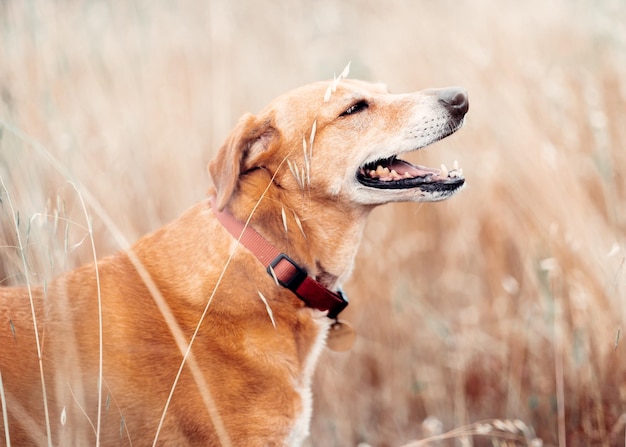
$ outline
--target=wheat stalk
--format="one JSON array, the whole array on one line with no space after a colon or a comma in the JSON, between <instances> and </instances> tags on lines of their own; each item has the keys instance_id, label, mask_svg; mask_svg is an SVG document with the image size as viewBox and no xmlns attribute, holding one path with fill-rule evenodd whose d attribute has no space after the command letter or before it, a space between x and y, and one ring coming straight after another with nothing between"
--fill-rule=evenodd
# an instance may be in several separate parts
<instances>
[{"instance_id":1,"label":"wheat stalk","mask_svg":"<svg viewBox=\"0 0 626 447\"><path fill-rule=\"evenodd\" d=\"M34 330L35 339L37 350L40 377L43 396L44 415L46 428L47 442L48 446L52 447L52 441L48 403L43 365L42 349L37 322L33 293L26 257L25 246L23 245L19 225L19 212L15 210L11 197L2 177L0 175L0 183L5 191L8 205L14 218L16 236L18 243L18 249L22 263L23 268L23 272L26 278L26 284Z\"/></svg>"},{"instance_id":2,"label":"wheat stalk","mask_svg":"<svg viewBox=\"0 0 626 447\"><path fill-rule=\"evenodd\" d=\"M270 319L274 328L275 330L276 328L276 323L274 319L273 312L267 300L260 290L257 290L258 294L265 306Z\"/></svg>"},{"instance_id":3,"label":"wheat stalk","mask_svg":"<svg viewBox=\"0 0 626 447\"><path fill-rule=\"evenodd\" d=\"M91 250L94 262L97 295L98 315L98 332L99 342L98 365L98 376L97 380L98 394L97 415L96 438L96 447L100 446L100 439L102 412L102 392L103 370L103 332L102 309L102 300L100 278L95 243L93 235L93 229L90 216L88 214L84 199L76 184L70 181L69 182L76 192L80 202L82 210L86 219L88 233L91 244Z\"/></svg>"},{"instance_id":4,"label":"wheat stalk","mask_svg":"<svg viewBox=\"0 0 626 447\"><path fill-rule=\"evenodd\" d=\"M287 216L286 215L284 207L285 206L281 206L281 216L285 233L288 234Z\"/></svg>"},{"instance_id":5,"label":"wheat stalk","mask_svg":"<svg viewBox=\"0 0 626 447\"><path fill-rule=\"evenodd\" d=\"M335 91L340 80L346 78L349 72L351 62L348 63L339 76L335 77L328 87L325 93L324 98L324 102L328 102Z\"/></svg>"},{"instance_id":6,"label":"wheat stalk","mask_svg":"<svg viewBox=\"0 0 626 447\"><path fill-rule=\"evenodd\" d=\"M6 404L6 399L4 391L4 388L2 380L2 374L0 370L0 404L2 412L3 422L5 431L6 447L11 447L9 428L8 420L8 416Z\"/></svg>"},{"instance_id":7,"label":"wheat stalk","mask_svg":"<svg viewBox=\"0 0 626 447\"><path fill-rule=\"evenodd\" d=\"M290 171L295 179L297 184L301 190L304 190L304 183L301 176L300 175L299 169L296 163L294 161L293 165L290 160L287 160L288 168L289 166Z\"/></svg>"},{"instance_id":8,"label":"wheat stalk","mask_svg":"<svg viewBox=\"0 0 626 447\"><path fill-rule=\"evenodd\" d=\"M297 215L295 211L293 211L294 221L295 219L296 224L304 238L306 239L307 237L303 229L303 227L300 219Z\"/></svg>"},{"instance_id":9,"label":"wheat stalk","mask_svg":"<svg viewBox=\"0 0 626 447\"><path fill-rule=\"evenodd\" d=\"M491 419L492 420L479 421L465 426L459 427L445 433L433 435L421 440L414 441L408 444L403 445L402 447L422 447L438 441L450 439L461 439L473 436L482 436L489 437L493 439L504 439L522 443L528 447L543 447L543 441L535 436L534 431L522 421L518 419L513 420Z\"/></svg>"}]
</instances>

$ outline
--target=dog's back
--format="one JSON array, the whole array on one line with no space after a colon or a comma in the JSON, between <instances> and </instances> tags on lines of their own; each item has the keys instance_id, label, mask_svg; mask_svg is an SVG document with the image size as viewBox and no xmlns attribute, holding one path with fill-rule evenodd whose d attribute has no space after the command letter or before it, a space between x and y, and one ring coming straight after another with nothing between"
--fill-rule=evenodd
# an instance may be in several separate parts
<instances>
[{"instance_id":1,"label":"dog's back","mask_svg":"<svg viewBox=\"0 0 626 447\"><path fill-rule=\"evenodd\" d=\"M297 359L307 353L297 353L300 341L293 340L293 326L304 340L320 331L296 315L290 325L277 330L272 327L263 304L255 299L252 304L245 298L257 290L253 283L247 292L239 285L249 273L245 268L232 270L222 278L225 291L211 305L211 311L200 328L191 357L195 368L201 371L209 390L208 404L189 365L183 369L163 424L159 429L160 420L186 348L223 266L212 257L223 259L229 242L225 237L215 241L209 230L222 228L214 222L207 201L194 207L174 222L140 240L130 251L156 289L151 289L127 254L121 253L102 260L97 265L88 265L60 276L44 288L0 287L0 319L4 324L0 331L0 366L8 411L9 434L12 445L46 445L49 423L53 445L94 445L97 432L101 445L150 445L158 429L160 445L222 445L213 424L221 424L223 432L239 434L241 445L265 445L271 438L288 439L301 395L293 387L302 368ZM172 264L169 260L183 257L193 264L208 267L193 278L185 262ZM216 422L207 419L207 407L216 403ZM167 297L166 309L160 309L154 293ZM178 346L175 338L179 329L184 346ZM4 423L0 418L0 439L4 438ZM274 310L278 319L281 311L278 305ZM251 261L235 260L243 266ZM37 321L37 333L33 324L33 314ZM193 260L194 252L204 259ZM219 414L230 415L224 422Z\"/></svg>"}]
</instances>

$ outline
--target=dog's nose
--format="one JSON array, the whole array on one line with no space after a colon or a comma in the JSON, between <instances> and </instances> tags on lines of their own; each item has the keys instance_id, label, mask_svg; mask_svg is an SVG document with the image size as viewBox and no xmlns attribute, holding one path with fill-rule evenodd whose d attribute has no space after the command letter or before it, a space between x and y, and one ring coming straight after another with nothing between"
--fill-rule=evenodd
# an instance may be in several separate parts
<instances>
[{"instance_id":1,"label":"dog's nose","mask_svg":"<svg viewBox=\"0 0 626 447\"><path fill-rule=\"evenodd\" d=\"M469 105L467 92L464 88L458 87L451 87L440 90L438 96L438 100L447 107L450 112L456 115L461 116L465 115L469 109Z\"/></svg>"}]
</instances>

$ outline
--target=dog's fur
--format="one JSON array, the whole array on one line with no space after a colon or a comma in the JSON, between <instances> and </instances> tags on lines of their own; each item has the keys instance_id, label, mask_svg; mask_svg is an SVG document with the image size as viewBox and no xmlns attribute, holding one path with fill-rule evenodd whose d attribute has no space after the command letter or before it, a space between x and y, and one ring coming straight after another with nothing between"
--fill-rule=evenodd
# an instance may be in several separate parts
<instances>
[{"instance_id":1,"label":"dog's fur","mask_svg":"<svg viewBox=\"0 0 626 447\"><path fill-rule=\"evenodd\" d=\"M322 312L306 307L292 292L277 285L261 264L218 223L207 200L192 207L175 221L138 241L131 249L67 273L42 288L0 288L0 371L8 416L8 428L12 446L47 445L46 403L53 445L96 445L96 432L101 445L151 446L186 347L208 305L159 432L158 446L298 446L307 437L311 408L311 378L331 321ZM251 225L281 251L288 254L328 288L335 291L349 277L368 213L377 205L397 201L428 201L444 199L461 187L441 188L412 187L387 189L365 186L355 176L363 165L425 146L459 129L467 108L455 111L440 89L393 96L382 86L353 80L342 80L329 89L329 82L314 83L280 96L257 116L247 115L240 120L209 167L215 185L216 205ZM0 445L6 444L4 416L0 418ZM42 357L38 360L37 331ZM103 320L101 345L99 316ZM40 370L45 378L45 398Z\"/></svg>"}]
</instances>

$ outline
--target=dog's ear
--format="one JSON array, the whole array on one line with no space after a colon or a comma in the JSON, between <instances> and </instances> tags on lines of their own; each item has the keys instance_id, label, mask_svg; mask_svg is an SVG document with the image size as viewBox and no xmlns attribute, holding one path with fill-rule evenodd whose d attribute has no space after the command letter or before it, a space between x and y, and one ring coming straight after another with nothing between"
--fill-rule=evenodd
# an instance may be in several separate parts
<instances>
[{"instance_id":1,"label":"dog's ear","mask_svg":"<svg viewBox=\"0 0 626 447\"><path fill-rule=\"evenodd\" d=\"M254 159L268 148L272 136L277 133L271 124L270 120L260 121L253 115L248 113L241 117L235 127L231 132L213 160L209 164L208 168L217 192L216 203L218 210L223 210L236 189L240 174L252 168L250 164Z\"/></svg>"}]
</instances>

